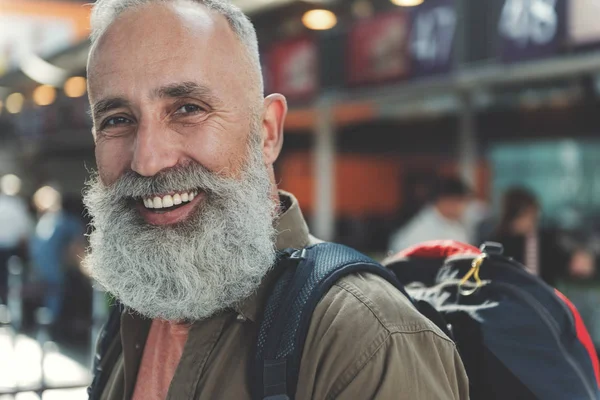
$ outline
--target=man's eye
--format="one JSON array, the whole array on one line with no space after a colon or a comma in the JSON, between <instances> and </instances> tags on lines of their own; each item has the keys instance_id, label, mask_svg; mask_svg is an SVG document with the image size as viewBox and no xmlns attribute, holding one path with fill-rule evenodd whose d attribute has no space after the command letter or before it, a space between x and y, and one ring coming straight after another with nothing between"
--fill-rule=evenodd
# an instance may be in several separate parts
<instances>
[{"instance_id":1,"label":"man's eye","mask_svg":"<svg viewBox=\"0 0 600 400\"><path fill-rule=\"evenodd\" d=\"M186 104L178 108L175 112L175 114L193 114L202 111L202 108L196 105L192 104Z\"/></svg>"},{"instance_id":2,"label":"man's eye","mask_svg":"<svg viewBox=\"0 0 600 400\"><path fill-rule=\"evenodd\" d=\"M103 125L105 127L112 127L124 125L129 124L131 121L127 118L119 116L120 117L112 117L106 120Z\"/></svg>"}]
</instances>

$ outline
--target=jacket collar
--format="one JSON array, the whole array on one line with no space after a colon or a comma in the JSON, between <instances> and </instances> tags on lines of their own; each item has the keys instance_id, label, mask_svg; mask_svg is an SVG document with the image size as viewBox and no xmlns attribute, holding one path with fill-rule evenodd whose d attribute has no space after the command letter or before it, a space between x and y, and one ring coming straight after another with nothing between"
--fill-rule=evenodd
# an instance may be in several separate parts
<instances>
[{"instance_id":1,"label":"jacket collar","mask_svg":"<svg viewBox=\"0 0 600 400\"><path fill-rule=\"evenodd\" d=\"M313 240L309 233L308 227L300 209L297 199L290 193L283 191L279 191L281 206L283 212L275 222L277 233L275 246L278 251L290 248L295 248L300 249L309 245ZM272 270L267 274L258 288L251 296L234 308L236 312L246 319L257 322L262 314L263 309L270 293L270 289L278 276L278 272Z\"/></svg>"}]
</instances>

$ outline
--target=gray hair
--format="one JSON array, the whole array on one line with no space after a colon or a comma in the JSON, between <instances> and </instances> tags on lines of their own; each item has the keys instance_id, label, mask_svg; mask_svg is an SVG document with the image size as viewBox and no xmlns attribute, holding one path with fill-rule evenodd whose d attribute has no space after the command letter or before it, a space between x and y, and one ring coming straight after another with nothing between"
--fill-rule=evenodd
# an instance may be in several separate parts
<instances>
[{"instance_id":1,"label":"gray hair","mask_svg":"<svg viewBox=\"0 0 600 400\"><path fill-rule=\"evenodd\" d=\"M195 3L200 4L217 13L225 17L228 22L230 27L247 51L248 60L255 69L257 74L256 78L258 82L261 96L263 91L263 81L262 77L257 36L253 25L247 16L236 6L232 4L227 0L187 0ZM93 48L97 41L108 28L121 14L127 10L150 3L163 3L172 2L175 0L97 0L93 7L91 14L91 31L90 38Z\"/></svg>"}]
</instances>

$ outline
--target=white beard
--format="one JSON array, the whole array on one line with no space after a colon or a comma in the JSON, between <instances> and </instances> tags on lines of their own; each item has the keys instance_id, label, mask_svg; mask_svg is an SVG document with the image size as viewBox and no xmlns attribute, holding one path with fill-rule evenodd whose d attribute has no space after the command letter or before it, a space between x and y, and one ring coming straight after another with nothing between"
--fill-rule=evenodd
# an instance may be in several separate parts
<instances>
[{"instance_id":1,"label":"white beard","mask_svg":"<svg viewBox=\"0 0 600 400\"><path fill-rule=\"evenodd\" d=\"M90 235L90 249L84 260L84 265L98 283L127 306L144 316L175 321L205 319L244 300L254 292L275 261L275 232L274 223L276 204L271 197L271 182L257 140L251 139L248 162L240 179L219 177L196 163L163 171L152 177L143 177L130 171L112 185L106 187L96 175L88 182L84 202L92 219L93 231ZM133 205L133 198L172 191L185 191L196 188L205 192L197 210L184 222L173 226L154 226L145 222Z\"/></svg>"}]
</instances>

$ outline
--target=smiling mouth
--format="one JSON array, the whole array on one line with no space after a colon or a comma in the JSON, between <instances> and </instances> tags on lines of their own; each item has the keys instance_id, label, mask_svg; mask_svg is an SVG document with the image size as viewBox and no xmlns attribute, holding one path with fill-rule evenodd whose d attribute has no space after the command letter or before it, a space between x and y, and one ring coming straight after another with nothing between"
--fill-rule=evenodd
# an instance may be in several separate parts
<instances>
[{"instance_id":1,"label":"smiling mouth","mask_svg":"<svg viewBox=\"0 0 600 400\"><path fill-rule=\"evenodd\" d=\"M175 210L188 204L198 195L198 190L187 190L189 191L175 192L164 195L157 195L145 197L139 200L147 210L157 213L164 213Z\"/></svg>"}]
</instances>

